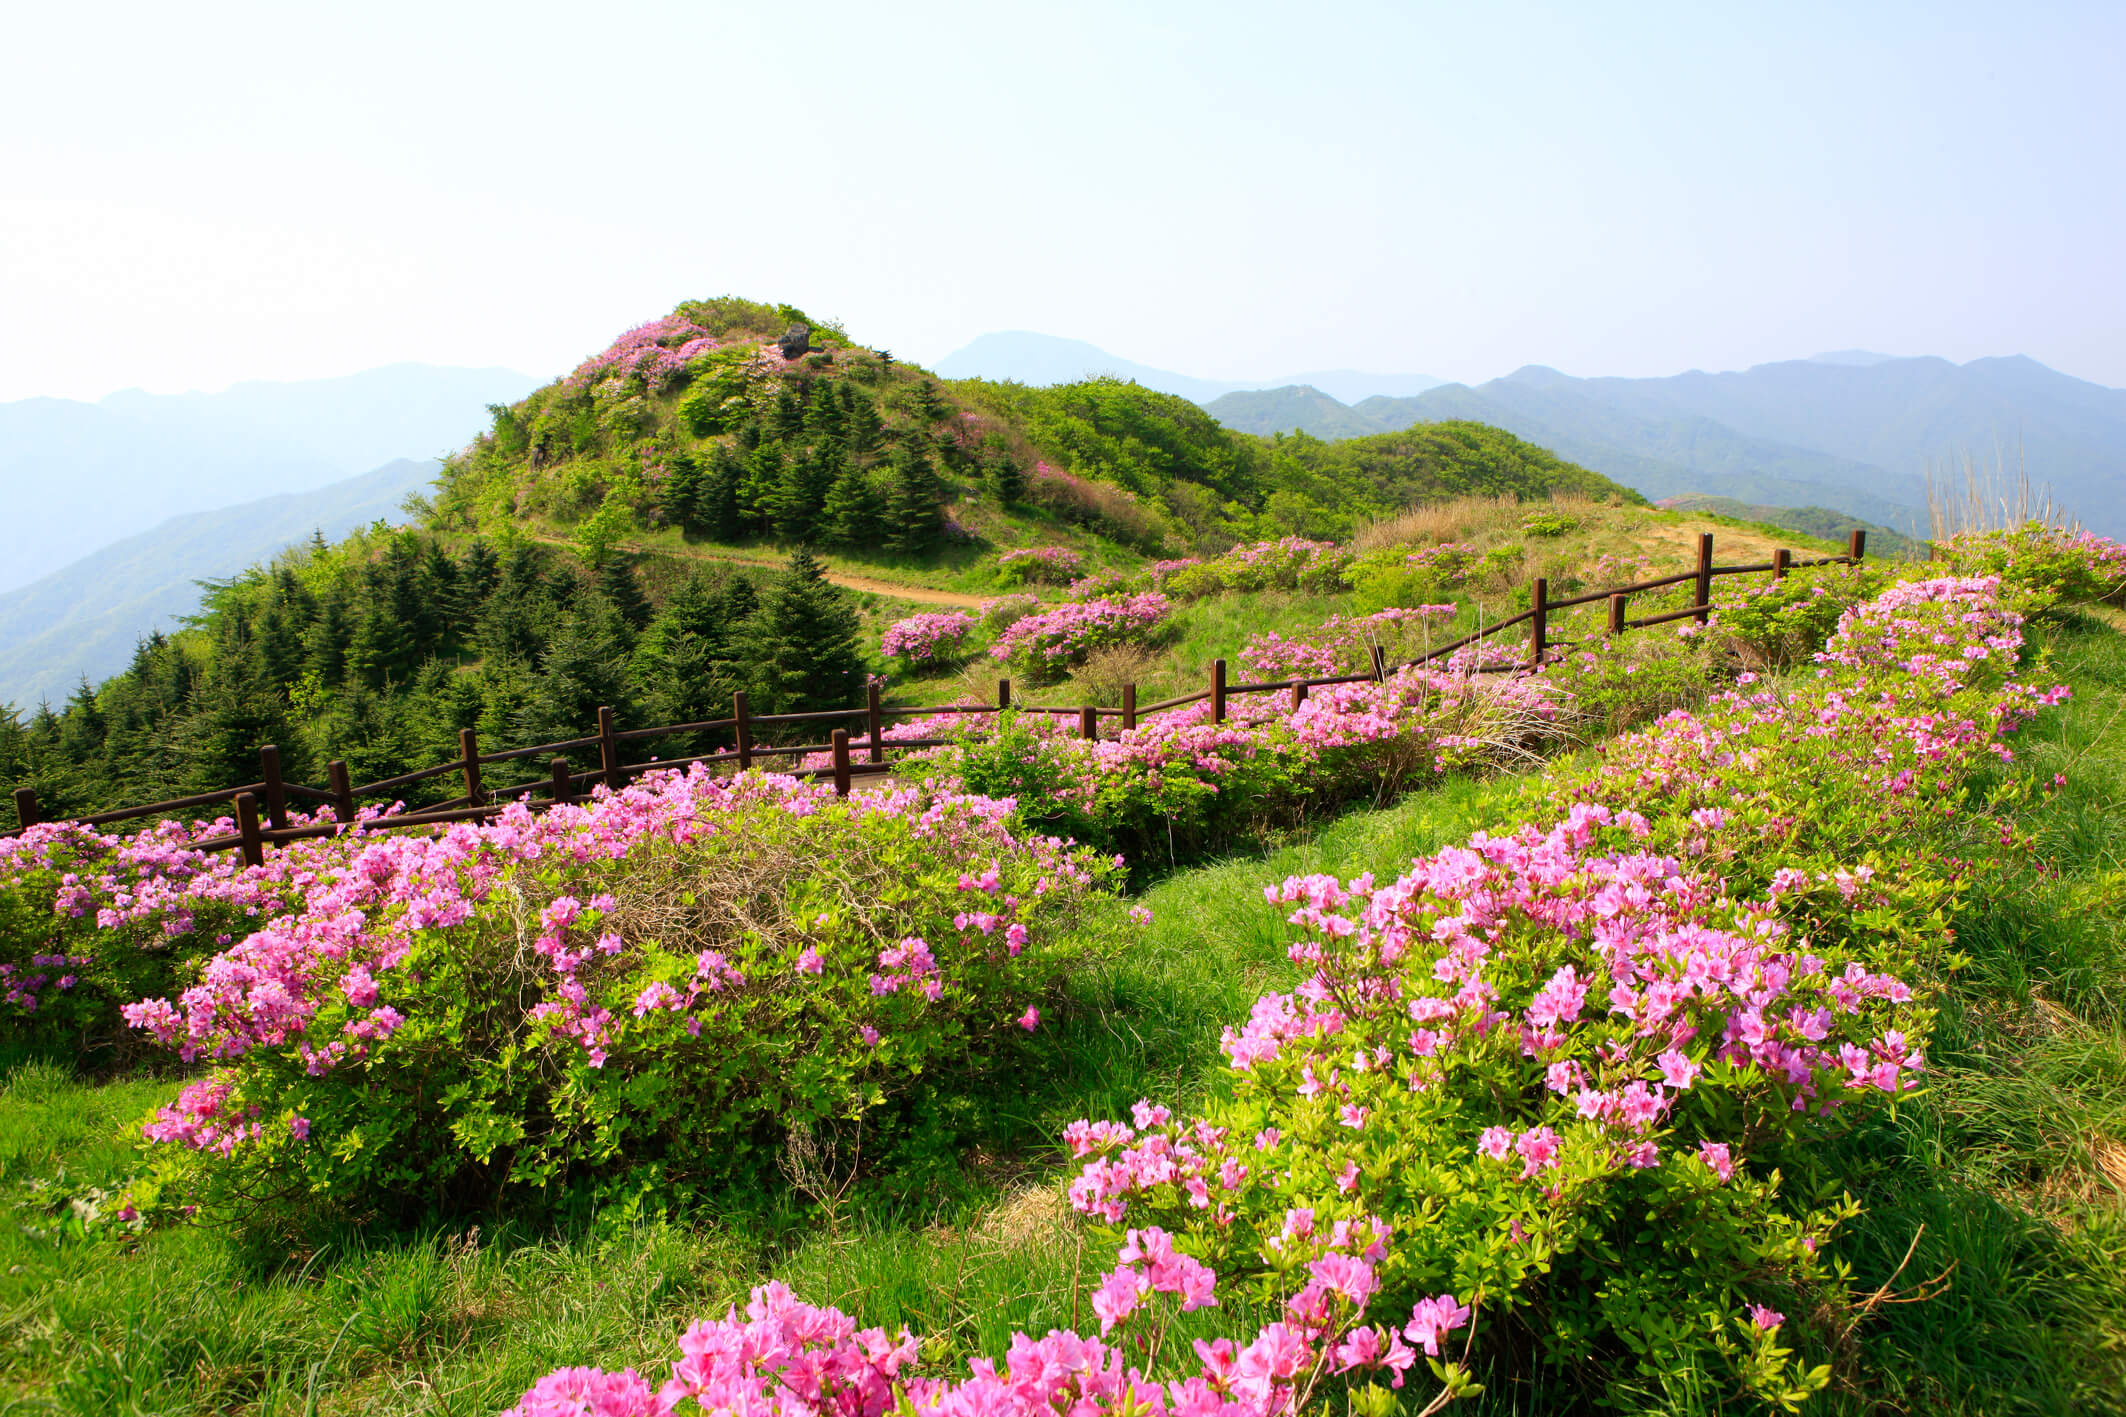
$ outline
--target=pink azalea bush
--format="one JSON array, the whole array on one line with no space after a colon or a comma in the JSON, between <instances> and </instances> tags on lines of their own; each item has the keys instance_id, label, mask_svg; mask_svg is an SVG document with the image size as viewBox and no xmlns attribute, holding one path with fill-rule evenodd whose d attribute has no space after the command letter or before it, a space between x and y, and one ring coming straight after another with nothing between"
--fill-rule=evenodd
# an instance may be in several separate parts
<instances>
[{"instance_id":1,"label":"pink azalea bush","mask_svg":"<svg viewBox=\"0 0 2126 1417\"><path fill-rule=\"evenodd\" d=\"M1085 563L1085 555L1073 549L1057 545L1008 551L998 557L997 564L1000 579L1010 584L1037 583L1064 585L1080 575Z\"/></svg>"},{"instance_id":2,"label":"pink azalea bush","mask_svg":"<svg viewBox=\"0 0 2126 1417\"><path fill-rule=\"evenodd\" d=\"M1336 543L1288 537L1236 547L1218 557L1190 566L1177 566L1163 573L1164 588L1177 597L1190 598L1230 591L1286 590L1331 593L1349 588L1345 575L1356 559L1350 549Z\"/></svg>"},{"instance_id":3,"label":"pink azalea bush","mask_svg":"<svg viewBox=\"0 0 2126 1417\"><path fill-rule=\"evenodd\" d=\"M975 618L961 611L924 612L896 621L883 632L881 643L881 652L912 666L930 666L950 663L963 655L968 636L975 626Z\"/></svg>"},{"instance_id":4,"label":"pink azalea bush","mask_svg":"<svg viewBox=\"0 0 2126 1417\"><path fill-rule=\"evenodd\" d=\"M1209 705L1200 701L1091 742L1079 736L1075 715L1013 713L1000 724L984 719L951 731L960 741L922 755L934 781L945 788L1011 797L1024 818L1106 850L1167 861L1257 828L1285 824L1359 794L1383 798L1448 772L1528 758L1569 731L1559 695L1541 679L1479 679L1432 670L1406 669L1385 679L1317 688L1295 709L1284 694L1239 696L1229 700L1227 722L1211 723Z\"/></svg>"},{"instance_id":5,"label":"pink azalea bush","mask_svg":"<svg viewBox=\"0 0 2126 1417\"><path fill-rule=\"evenodd\" d=\"M1154 591L1127 597L1065 604L1017 619L996 635L989 651L995 658L1009 662L1015 670L1035 680L1056 678L1096 648L1143 642L1164 624L1171 608L1167 597Z\"/></svg>"},{"instance_id":6,"label":"pink azalea bush","mask_svg":"<svg viewBox=\"0 0 2126 1417\"><path fill-rule=\"evenodd\" d=\"M1293 927L1299 988L1267 995L1222 1040L1231 1067L1214 1103L1193 1119L1144 1102L1130 1120L1080 1120L1066 1134L1083 1165L1070 1199L1104 1234L1157 1225L1226 1282L1283 1293L1293 1244L1338 1227L1382 1233L1382 1295L1397 1305L1440 1290L1468 1297L1477 1314L1570 1301L1580 1318L1547 1341L1557 1364L1615 1362L1636 1391L1722 1367L1765 1400L1797 1401L1829 1378L1775 1345L1763 1314L1844 1302L1826 1247L1853 1207L1786 1188L1853 1118L1917 1087L1924 1075L1928 979L1946 961L1945 912L1962 885L1941 803L2040 705L2057 699L2012 679L2021 628L1993 579L1950 579L1900 585L1843 615L1815 670L1782 690L1748 687L1610 744L1595 765L1554 774L1528 804L1548 822L1487 834L1419 860L1396 882L1294 876L1265 892Z\"/></svg>"},{"instance_id":7,"label":"pink azalea bush","mask_svg":"<svg viewBox=\"0 0 2126 1417\"><path fill-rule=\"evenodd\" d=\"M862 1329L841 1310L805 1304L778 1282L754 1288L745 1312L689 1325L667 1379L655 1385L632 1369L561 1368L540 1379L504 1417L674 1417L683 1413L775 1413L787 1417L886 1417L892 1413L942 1414L946 1417L1089 1417L1106 1412L1158 1417L1269 1417L1308 1410L1312 1396L1328 1381L1367 1381L1368 1413L1392 1411L1392 1393L1377 1378L1399 1389L1421 1346L1428 1355L1469 1319L1469 1309L1446 1294L1416 1304L1408 1321L1361 1323L1376 1287L1370 1259L1326 1249L1283 1317L1262 1327L1250 1342L1196 1340L1189 1376L1163 1380L1149 1373L1140 1352L1158 1346L1158 1318L1137 1317L1129 1337L1110 1344L1106 1333L1130 1317L1215 1304L1212 1272L1175 1248L1170 1237L1155 1229L1131 1234L1102 1294L1131 1296L1105 1305L1100 1339L1058 1329L1039 1339L1017 1334L1001 1361L975 1360L964 1379L926 1373L920 1341L906 1330ZM1468 1385L1457 1371L1449 1390Z\"/></svg>"},{"instance_id":8,"label":"pink azalea bush","mask_svg":"<svg viewBox=\"0 0 2126 1417\"><path fill-rule=\"evenodd\" d=\"M263 909L255 930L208 961L191 988L127 1006L127 1020L204 1074L145 1127L178 1161L171 1168L210 1196L314 1212L494 1202L624 1201L656 1194L668 1174L740 1184L773 1167L786 1129L863 1118L890 1134L895 1101L919 1074L929 1083L1024 1034L1020 1019L1099 935L1092 925L1114 865L1052 838L1022 836L1009 826L1010 803L895 786L838 800L830 788L777 777L712 778L697 766L535 817L520 808L435 835L340 836L304 858L299 891Z\"/></svg>"},{"instance_id":9,"label":"pink azalea bush","mask_svg":"<svg viewBox=\"0 0 2126 1417\"><path fill-rule=\"evenodd\" d=\"M1450 621L1459 609L1449 603L1390 608L1362 616L1332 616L1316 629L1288 638L1273 630L1251 635L1239 657L1250 671L1265 678L1318 677L1370 670L1372 650L1378 646L1391 666L1414 660L1424 653L1430 626Z\"/></svg>"},{"instance_id":10,"label":"pink azalea bush","mask_svg":"<svg viewBox=\"0 0 2126 1417\"><path fill-rule=\"evenodd\" d=\"M311 850L275 859L264 872L245 872L236 853L200 851L193 843L234 832L234 823L226 817L195 823L165 821L127 835L66 822L44 823L0 841L0 1035L68 1045L101 1065L126 1062L137 1049L119 1014L122 1007L146 994L169 990L215 950L254 928L257 916L287 909Z\"/></svg>"},{"instance_id":11,"label":"pink azalea bush","mask_svg":"<svg viewBox=\"0 0 2126 1417\"><path fill-rule=\"evenodd\" d=\"M606 349L582 362L563 382L570 389L581 389L596 383L602 375L639 375L654 390L660 391L676 383L691 359L720 349L720 342L683 315L673 314L637 326L617 337Z\"/></svg>"},{"instance_id":12,"label":"pink azalea bush","mask_svg":"<svg viewBox=\"0 0 2126 1417\"><path fill-rule=\"evenodd\" d=\"M1933 543L1934 555L1965 574L1998 576L2020 595L2016 607L2028 614L2055 605L2106 601L2116 604L2126 592L2126 543L2084 531L2062 529L2032 519L2017 527L1985 532L1966 532Z\"/></svg>"}]
</instances>

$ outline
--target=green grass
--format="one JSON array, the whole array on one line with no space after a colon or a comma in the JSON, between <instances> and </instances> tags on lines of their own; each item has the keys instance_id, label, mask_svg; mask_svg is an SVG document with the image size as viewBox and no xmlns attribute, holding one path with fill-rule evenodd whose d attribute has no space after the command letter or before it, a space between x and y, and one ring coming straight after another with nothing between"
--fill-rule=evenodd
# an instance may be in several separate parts
<instances>
[{"instance_id":1,"label":"green grass","mask_svg":"<svg viewBox=\"0 0 2126 1417\"><path fill-rule=\"evenodd\" d=\"M0 1265L0 1413L494 1413L552 1366L588 1361L661 1371L687 1318L717 1314L766 1277L874 1322L932 1334L931 1357L953 1361L1001 1350L1011 1332L1088 1323L1083 1294L1108 1257L1086 1254L1056 1187L1063 1172L1045 1138L1073 1115L1117 1115L1141 1095L1186 1108L1218 1084L1217 1032L1263 991L1293 982L1278 914L1261 887L1294 872L1394 875L1409 858L1515 817L1525 778L1453 779L1387 807L1328 819L1270 849L1168 875L1141 897L1155 913L1137 948L1079 980L996 1107L1022 1145L972 1157L958 1184L899 1190L881 1183L802 1217L722 1223L714 1216L558 1234L475 1228L407 1237L347 1233L309 1254L260 1253L236 1235L181 1225L125 1240L65 1234L66 1201L121 1184L141 1166L131 1125L176 1084L132 1079L88 1086L48 1064L19 1064L0 1090ZM2028 766L2068 781L2015 814L2022 839L1963 912L1957 945L1971 960L1944 994L1928 1092L1844 1142L1837 1162L1868 1209L1843 1244L1862 1292L1885 1285L1885 1301L1849 1335L1827 1411L2054 1413L2126 1411L2126 637L2095 619L2070 619L2041 633L2075 696L2017 744ZM1573 1393L1501 1390L1477 1405L1493 1411L1572 1411ZM1233 1308L1191 1317L1222 1331L1243 1330L1258 1317ZM1939 1277L1926 1303L1901 1303Z\"/></svg>"},{"instance_id":2,"label":"green grass","mask_svg":"<svg viewBox=\"0 0 2126 1417\"><path fill-rule=\"evenodd\" d=\"M2064 774L2065 786L2015 815L2029 849L1991 850L2003 867L1979 888L1958 922L1958 948L1971 958L1942 996L1928 1091L1881 1124L1846 1141L1844 1163L1866 1181L1853 1258L1861 1291L1888 1284L1896 1297L1940 1276L1940 1293L1925 1303L1886 1302L1854 1337L1846 1402L1852 1409L1986 1414L2126 1412L2126 957L2126 637L2096 619L2073 617L2038 634L2077 696L2017 740L2018 755L2041 777Z\"/></svg>"}]
</instances>

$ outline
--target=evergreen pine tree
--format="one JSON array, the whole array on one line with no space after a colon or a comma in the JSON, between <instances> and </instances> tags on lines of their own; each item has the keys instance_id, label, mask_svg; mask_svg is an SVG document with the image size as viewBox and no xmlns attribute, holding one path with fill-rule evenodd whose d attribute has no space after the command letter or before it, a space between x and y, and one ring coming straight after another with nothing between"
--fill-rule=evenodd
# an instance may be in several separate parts
<instances>
[{"instance_id":1,"label":"evergreen pine tree","mask_svg":"<svg viewBox=\"0 0 2126 1417\"><path fill-rule=\"evenodd\" d=\"M987 466L987 479L991 493L1001 505L1010 505L1022 501L1026 494L1027 482L1026 472L1017 459L1007 451L995 456Z\"/></svg>"},{"instance_id":2,"label":"evergreen pine tree","mask_svg":"<svg viewBox=\"0 0 2126 1417\"><path fill-rule=\"evenodd\" d=\"M696 529L711 540L728 543L740 540L746 534L741 511L741 489L744 469L738 458L728 446L717 444L712 455L711 467L696 498Z\"/></svg>"},{"instance_id":3,"label":"evergreen pine tree","mask_svg":"<svg viewBox=\"0 0 2126 1417\"><path fill-rule=\"evenodd\" d=\"M785 458L781 444L763 441L745 460L739 499L743 523L749 533L765 532L773 526L775 511L785 475Z\"/></svg>"},{"instance_id":4,"label":"evergreen pine tree","mask_svg":"<svg viewBox=\"0 0 2126 1417\"><path fill-rule=\"evenodd\" d=\"M341 587L334 586L321 598L318 615L305 634L306 669L315 673L322 682L329 685L339 683L344 676L347 653L353 636L345 593Z\"/></svg>"},{"instance_id":5,"label":"evergreen pine tree","mask_svg":"<svg viewBox=\"0 0 2126 1417\"><path fill-rule=\"evenodd\" d=\"M863 663L857 649L858 617L849 595L826 581L822 568L809 552L800 547L765 596L755 619L761 706L766 712L799 712L841 707L854 703L863 683Z\"/></svg>"},{"instance_id":6,"label":"evergreen pine tree","mask_svg":"<svg viewBox=\"0 0 2126 1417\"><path fill-rule=\"evenodd\" d=\"M548 741L581 736L595 728L597 707L609 705L622 720L632 717L626 679L627 650L625 622L601 593L580 595L555 627L541 658L519 726L528 741Z\"/></svg>"},{"instance_id":7,"label":"evergreen pine tree","mask_svg":"<svg viewBox=\"0 0 2126 1417\"><path fill-rule=\"evenodd\" d=\"M914 392L914 406L919 419L926 428L946 418L949 409L933 380L925 379L918 383Z\"/></svg>"},{"instance_id":8,"label":"evergreen pine tree","mask_svg":"<svg viewBox=\"0 0 2126 1417\"><path fill-rule=\"evenodd\" d=\"M700 523L699 501L705 479L697 458L690 451L678 450L668 455L668 470L659 505L664 521L690 531L698 531Z\"/></svg>"},{"instance_id":9,"label":"evergreen pine tree","mask_svg":"<svg viewBox=\"0 0 2126 1417\"><path fill-rule=\"evenodd\" d=\"M845 431L842 403L835 393L833 384L826 384L813 394L806 407L804 432L806 439L815 445L828 441L841 439Z\"/></svg>"},{"instance_id":10,"label":"evergreen pine tree","mask_svg":"<svg viewBox=\"0 0 2126 1417\"><path fill-rule=\"evenodd\" d=\"M259 747L272 742L282 748L284 770L292 777L300 773L298 743L289 735L284 698L265 673L256 642L232 625L217 639L196 709L185 719L177 747L187 785L199 792L257 779Z\"/></svg>"},{"instance_id":11,"label":"evergreen pine tree","mask_svg":"<svg viewBox=\"0 0 2126 1417\"><path fill-rule=\"evenodd\" d=\"M939 540L943 527L942 503L943 489L933 468L921 452L905 446L896 450L891 463L891 481L885 502L884 539L886 548L897 553L912 555L928 552Z\"/></svg>"},{"instance_id":12,"label":"evergreen pine tree","mask_svg":"<svg viewBox=\"0 0 2126 1417\"><path fill-rule=\"evenodd\" d=\"M777 395L768 421L768 430L776 439L792 444L799 440L804 427L804 407L797 394L789 385L785 384Z\"/></svg>"},{"instance_id":13,"label":"evergreen pine tree","mask_svg":"<svg viewBox=\"0 0 2126 1417\"><path fill-rule=\"evenodd\" d=\"M884 428L875 402L867 395L851 391L852 402L845 421L845 443L851 456L861 460L876 457L885 442ZM843 389L851 389L850 385L844 384Z\"/></svg>"},{"instance_id":14,"label":"evergreen pine tree","mask_svg":"<svg viewBox=\"0 0 2126 1417\"><path fill-rule=\"evenodd\" d=\"M652 617L652 609L631 566L625 556L616 553L607 557L598 572L600 590L610 602L631 632L639 631L649 624Z\"/></svg>"},{"instance_id":15,"label":"evergreen pine tree","mask_svg":"<svg viewBox=\"0 0 2126 1417\"><path fill-rule=\"evenodd\" d=\"M772 524L777 535L788 541L802 543L812 538L824 491L820 486L821 477L818 452L805 448L786 464L780 483L775 490L770 505Z\"/></svg>"},{"instance_id":16,"label":"evergreen pine tree","mask_svg":"<svg viewBox=\"0 0 2126 1417\"><path fill-rule=\"evenodd\" d=\"M820 520L821 539L829 544L848 547L878 547L884 543L883 502L873 475L868 470L847 462L824 500Z\"/></svg>"}]
</instances>

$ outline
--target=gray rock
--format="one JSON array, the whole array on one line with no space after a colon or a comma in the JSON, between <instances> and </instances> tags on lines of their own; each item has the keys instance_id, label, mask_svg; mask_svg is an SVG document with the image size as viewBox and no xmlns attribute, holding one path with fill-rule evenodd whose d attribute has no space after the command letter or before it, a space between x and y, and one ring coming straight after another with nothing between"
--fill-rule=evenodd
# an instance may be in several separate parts
<instances>
[{"instance_id":1,"label":"gray rock","mask_svg":"<svg viewBox=\"0 0 2126 1417\"><path fill-rule=\"evenodd\" d=\"M807 353L811 347L809 341L809 327L801 323L791 325L779 339L778 347L785 360L795 360Z\"/></svg>"}]
</instances>

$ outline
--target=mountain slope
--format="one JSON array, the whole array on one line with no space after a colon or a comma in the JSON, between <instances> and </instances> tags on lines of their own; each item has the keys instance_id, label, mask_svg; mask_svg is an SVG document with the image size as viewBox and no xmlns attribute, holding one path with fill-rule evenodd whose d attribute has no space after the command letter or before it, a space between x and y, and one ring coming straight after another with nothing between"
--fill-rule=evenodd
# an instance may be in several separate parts
<instances>
[{"instance_id":1,"label":"mountain slope","mask_svg":"<svg viewBox=\"0 0 2126 1417\"><path fill-rule=\"evenodd\" d=\"M461 446L487 423L486 405L520 398L536 381L513 372L400 364L336 379L239 385L217 394L152 395L128 390L94 403L38 398L0 405L0 486L7 487L18 536L15 552L0 569L0 592L22 586L103 546L146 530L167 518L286 493L306 492L365 472L395 458L440 456Z\"/></svg>"},{"instance_id":2,"label":"mountain slope","mask_svg":"<svg viewBox=\"0 0 2126 1417\"><path fill-rule=\"evenodd\" d=\"M331 539L395 513L406 496L433 482L439 463L402 460L311 492L274 496L223 509L172 518L146 532L102 548L81 561L0 596L0 703L27 709L42 700L62 701L84 676L96 683L126 667L138 640L156 630L170 630L201 607L200 581L228 578L317 532Z\"/></svg>"}]
</instances>

